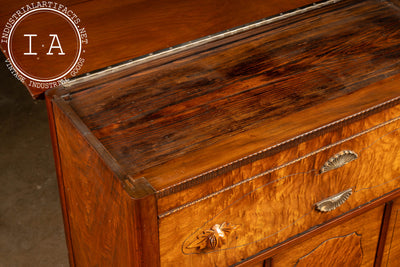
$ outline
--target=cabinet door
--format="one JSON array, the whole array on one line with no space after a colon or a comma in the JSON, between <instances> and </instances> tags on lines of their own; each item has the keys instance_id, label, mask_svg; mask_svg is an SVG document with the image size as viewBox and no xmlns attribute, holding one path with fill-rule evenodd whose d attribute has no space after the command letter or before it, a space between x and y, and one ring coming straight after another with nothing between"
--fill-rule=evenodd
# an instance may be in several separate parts
<instances>
[{"instance_id":1,"label":"cabinet door","mask_svg":"<svg viewBox=\"0 0 400 267\"><path fill-rule=\"evenodd\" d=\"M386 266L395 267L400 266L400 198L398 198L393 202L391 217L386 238L385 248L383 257L382 266Z\"/></svg>"},{"instance_id":2,"label":"cabinet door","mask_svg":"<svg viewBox=\"0 0 400 267\"><path fill-rule=\"evenodd\" d=\"M376 253L384 207L380 206L333 228L304 242L299 244L284 252L273 257L272 262L272 266L326 266L336 266L340 267L347 266L373 266Z\"/></svg>"}]
</instances>

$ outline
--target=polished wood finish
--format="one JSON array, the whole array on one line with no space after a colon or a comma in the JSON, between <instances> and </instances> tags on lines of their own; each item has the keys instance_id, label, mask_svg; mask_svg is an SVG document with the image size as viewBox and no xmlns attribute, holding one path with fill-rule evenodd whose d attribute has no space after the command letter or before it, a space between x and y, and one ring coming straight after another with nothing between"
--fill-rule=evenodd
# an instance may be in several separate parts
<instances>
[{"instance_id":1,"label":"polished wood finish","mask_svg":"<svg viewBox=\"0 0 400 267\"><path fill-rule=\"evenodd\" d=\"M68 213L65 193L65 189L62 175L61 166L61 161L58 146L57 131L56 131L54 115L53 110L53 105L51 99L47 97L46 100L46 105L49 123L50 132L54 157L56 170L58 186L60 198L63 217L65 235L68 249L68 254L70 266L73 267L75 266L74 254L73 254L70 228L69 217Z\"/></svg>"},{"instance_id":2,"label":"polished wood finish","mask_svg":"<svg viewBox=\"0 0 400 267\"><path fill-rule=\"evenodd\" d=\"M381 253L386 229L390 232L393 221L381 228L383 204L400 195L400 91L400 71L398 47L400 40L400 14L398 8L386 1L345 1L252 29L190 49L172 53L154 60L114 69L110 75L99 74L48 92L58 153L59 178L64 188L64 201L74 261L78 264L158 266L215 266L264 264L275 265L275 258L303 242L310 244L310 255L301 259L304 264L329 247L339 250L347 246L355 248L351 259L358 259L357 243L364 247L364 237L369 236L362 260L371 263ZM322 213L316 209L316 204L346 190L353 192L346 201L332 210ZM350 223L356 216L367 217L374 219L364 225ZM324 232L341 233L329 241ZM337 160L344 161L332 168L322 168ZM226 231L224 221L235 227ZM389 221L386 214L383 226ZM99 217L102 224L95 224Z\"/></svg>"},{"instance_id":3,"label":"polished wood finish","mask_svg":"<svg viewBox=\"0 0 400 267\"><path fill-rule=\"evenodd\" d=\"M397 152L400 148L400 120L393 122L363 134L357 135L339 143L330 145L305 157L278 169L254 176L249 182L230 187L198 201L178 208L171 213L166 213L160 220L160 244L161 262L174 265L179 264L184 265L194 261L207 265L214 264L224 264L218 259L228 260L228 264L232 264L256 253L265 248L281 242L314 226L322 223L341 214L382 196L386 193L399 188L400 182L400 159ZM221 220L241 225L234 233L234 238L230 238L225 246L211 253L201 253L187 248L187 245L195 240L196 236ZM358 159L339 168L319 175L319 170L327 159L341 151L349 148L359 155ZM335 210L325 213L321 213L315 210L315 203L352 187L354 192L348 200ZM177 232L172 231L176 224L180 225L181 231ZM285 157L285 150L279 156ZM176 247L176 243L183 245Z\"/></svg>"},{"instance_id":4,"label":"polished wood finish","mask_svg":"<svg viewBox=\"0 0 400 267\"><path fill-rule=\"evenodd\" d=\"M300 245L294 247L286 252L276 255L273 259L273 267L300 266L372 266L375 259L375 253L377 246L379 237L379 233L383 211L383 206L381 206L352 219L352 220L333 228L304 242Z\"/></svg>"},{"instance_id":5,"label":"polished wood finish","mask_svg":"<svg viewBox=\"0 0 400 267\"><path fill-rule=\"evenodd\" d=\"M80 21L79 25L85 28L88 36L88 43L85 47L85 62L79 74L89 72L160 50L225 30L311 4L314 0L271 0L267 3L262 0L243 1L239 0L188 0L184 1L180 0L165 1L153 0L119 1L105 0L101 1L89 0L91 1L74 0L63 3L79 17ZM0 14L0 25L4 26L13 13L31 3L22 0L2 2ZM42 20L36 22L33 30L40 36L50 24L56 29L60 28L55 21L46 21L44 17ZM32 87L28 87L33 97L38 97L43 93L43 89ZM16 44L25 47L26 43L21 43ZM0 43L5 52L4 43ZM32 59L28 57L27 62Z\"/></svg>"},{"instance_id":6,"label":"polished wood finish","mask_svg":"<svg viewBox=\"0 0 400 267\"><path fill-rule=\"evenodd\" d=\"M381 266L382 262L382 259L386 242L387 235L388 231L388 227L390 222L392 211L393 202L391 201L387 203L386 202L382 221L381 228L379 238L378 247L376 251L376 255L375 259L374 266L377 267Z\"/></svg>"},{"instance_id":7,"label":"polished wood finish","mask_svg":"<svg viewBox=\"0 0 400 267\"><path fill-rule=\"evenodd\" d=\"M359 216L370 210L384 205L388 202L400 196L400 189L389 193L384 196L376 201L370 202L354 210L344 214L339 217L332 219L321 225L309 229L300 235L294 236L282 243L277 244L274 246L266 249L246 260L237 263L233 266L251 266L251 264L257 263L267 258L266 262L271 261L269 262L273 262L273 256L289 250L294 246L296 246L309 239L327 231L332 228L340 225L347 222L355 217Z\"/></svg>"},{"instance_id":8,"label":"polished wood finish","mask_svg":"<svg viewBox=\"0 0 400 267\"><path fill-rule=\"evenodd\" d=\"M166 64L136 72L132 67L133 74L85 90L73 91L68 95L69 103L93 133L134 180L145 177L154 188L166 195L203 182L214 174L228 171L255 159L280 148L279 144L288 140L299 137L301 141L310 137L313 130L398 97L398 74L397 35L398 28L390 26L400 21L397 10L382 2L367 1L313 16L309 14L301 20L275 28L274 24L264 27L268 31L209 49L201 53L176 59ZM389 30L390 41L380 37L383 30ZM390 52L390 57L380 57ZM361 45L364 49L353 49ZM388 75L396 79L385 79Z\"/></svg>"},{"instance_id":9,"label":"polished wood finish","mask_svg":"<svg viewBox=\"0 0 400 267\"><path fill-rule=\"evenodd\" d=\"M153 266L159 266L158 251L158 229L156 217L156 207L154 194L141 199L132 199L124 189L121 179L104 164L105 162L89 144L87 139L81 134L68 116L68 110L63 110L63 105L54 100L53 105L54 121L57 132L57 141L60 160L61 178L65 192L63 201L68 214L69 237L71 244L74 262L70 265L85 266L101 265L106 266L142 266L147 263Z\"/></svg>"},{"instance_id":10,"label":"polished wood finish","mask_svg":"<svg viewBox=\"0 0 400 267\"><path fill-rule=\"evenodd\" d=\"M400 265L400 246L399 242L400 238L400 198L398 198L393 202L391 218L388 229L387 234L385 249L382 259L382 266L395 267Z\"/></svg>"},{"instance_id":11,"label":"polished wood finish","mask_svg":"<svg viewBox=\"0 0 400 267\"><path fill-rule=\"evenodd\" d=\"M361 236L354 232L345 236L335 237L326 240L320 244L307 254L298 259L295 265L300 267L313 266L361 266L362 263L363 253L361 242ZM375 251L372 248L369 252L370 253ZM283 266L288 266L284 264ZM279 263L276 265L279 266Z\"/></svg>"},{"instance_id":12,"label":"polished wood finish","mask_svg":"<svg viewBox=\"0 0 400 267\"><path fill-rule=\"evenodd\" d=\"M385 110L377 114L368 116L362 120L347 124L344 128L339 124L336 129L324 133L319 136L303 142L295 142L296 146L285 150L282 148L277 151L273 151L269 156L250 163L218 176L218 179L212 179L204 181L202 183L187 189L158 199L158 209L160 215L167 213L172 210L177 209L184 204L197 201L197 200L219 191L223 190L228 187L239 183L254 176L272 169L276 169L290 163L295 163L301 158L308 156L315 151L331 145L331 144L340 142L344 139L351 138L363 131L367 131L373 127L393 119L400 115L400 106L396 106ZM325 161L333 155L327 155L326 159L322 159L320 164L324 164ZM317 172L321 166L317 166Z\"/></svg>"},{"instance_id":13,"label":"polished wood finish","mask_svg":"<svg viewBox=\"0 0 400 267\"><path fill-rule=\"evenodd\" d=\"M264 261L251 265L251 267L267 267L265 266L271 267L267 265L266 265L265 261Z\"/></svg>"}]
</instances>

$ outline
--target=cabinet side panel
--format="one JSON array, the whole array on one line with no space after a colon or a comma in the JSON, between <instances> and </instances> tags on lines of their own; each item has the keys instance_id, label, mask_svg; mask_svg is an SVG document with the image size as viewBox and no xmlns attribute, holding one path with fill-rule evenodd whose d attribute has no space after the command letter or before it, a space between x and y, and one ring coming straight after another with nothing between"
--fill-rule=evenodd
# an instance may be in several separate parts
<instances>
[{"instance_id":1,"label":"cabinet side panel","mask_svg":"<svg viewBox=\"0 0 400 267\"><path fill-rule=\"evenodd\" d=\"M65 204L68 209L68 217L73 255L76 266L134 266L135 255L140 255L139 247L134 243L138 240L135 218L140 217L134 209L136 200L131 199L123 189L121 183L104 163L96 152L87 142L81 134L56 104L54 104L53 109L57 135L62 178L61 182L65 189Z\"/></svg>"},{"instance_id":2,"label":"cabinet side panel","mask_svg":"<svg viewBox=\"0 0 400 267\"><path fill-rule=\"evenodd\" d=\"M46 96L46 104L48 116L50 132L52 143L53 153L55 162L57 178L59 192L62 211L63 216L64 228L66 240L68 251L69 262L71 267L75 267L75 262L73 257L72 248L72 244L69 224L68 215L68 210L65 199L65 190L63 181L62 177L61 166L58 144L57 135L55 125L53 109L53 105L51 99Z\"/></svg>"}]
</instances>

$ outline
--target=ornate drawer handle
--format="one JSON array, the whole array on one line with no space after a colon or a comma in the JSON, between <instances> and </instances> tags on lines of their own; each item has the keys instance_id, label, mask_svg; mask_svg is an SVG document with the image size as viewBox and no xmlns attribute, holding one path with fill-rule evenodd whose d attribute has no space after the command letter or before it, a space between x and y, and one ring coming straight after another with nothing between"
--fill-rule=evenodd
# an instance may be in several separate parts
<instances>
[{"instance_id":1,"label":"ornate drawer handle","mask_svg":"<svg viewBox=\"0 0 400 267\"><path fill-rule=\"evenodd\" d=\"M333 156L326 161L320 170L321 174L328 171L341 167L346 164L358 158L358 155L354 152L350 150L344 150Z\"/></svg>"},{"instance_id":2,"label":"ornate drawer handle","mask_svg":"<svg viewBox=\"0 0 400 267\"><path fill-rule=\"evenodd\" d=\"M227 236L234 230L239 227L237 226L239 225L233 225L225 222L221 224L222 225L217 224L213 226L211 230L205 230L202 234L198 235L196 240L188 245L187 248L196 248L200 250L220 248L222 245L226 243Z\"/></svg>"},{"instance_id":3,"label":"ornate drawer handle","mask_svg":"<svg viewBox=\"0 0 400 267\"><path fill-rule=\"evenodd\" d=\"M315 205L316 209L321 212L326 212L331 211L335 209L344 203L349 197L352 193L352 189L348 189L346 190L321 201L317 202Z\"/></svg>"}]
</instances>

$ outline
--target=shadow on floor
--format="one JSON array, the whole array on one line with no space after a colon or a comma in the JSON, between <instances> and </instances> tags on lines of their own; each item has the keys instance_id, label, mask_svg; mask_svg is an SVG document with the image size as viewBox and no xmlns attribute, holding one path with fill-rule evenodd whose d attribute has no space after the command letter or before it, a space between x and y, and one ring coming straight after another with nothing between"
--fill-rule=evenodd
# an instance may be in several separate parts
<instances>
[{"instance_id":1,"label":"shadow on floor","mask_svg":"<svg viewBox=\"0 0 400 267\"><path fill-rule=\"evenodd\" d=\"M33 101L25 87L11 75L6 66L4 57L0 57L0 267L17 266L69 266L56 178L45 104L44 101Z\"/></svg>"}]
</instances>

